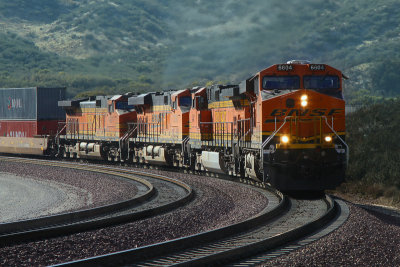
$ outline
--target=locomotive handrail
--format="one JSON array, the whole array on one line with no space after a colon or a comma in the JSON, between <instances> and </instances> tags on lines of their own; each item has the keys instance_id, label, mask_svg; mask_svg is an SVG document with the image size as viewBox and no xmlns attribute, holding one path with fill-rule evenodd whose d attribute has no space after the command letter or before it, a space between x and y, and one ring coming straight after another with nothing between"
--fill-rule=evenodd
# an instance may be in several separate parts
<instances>
[{"instance_id":1,"label":"locomotive handrail","mask_svg":"<svg viewBox=\"0 0 400 267\"><path fill-rule=\"evenodd\" d=\"M346 148L346 163L348 166L349 156L349 148L347 144L338 134L329 124L326 116L322 116L325 120L326 125L327 125L330 129L339 139L345 146ZM333 120L332 123L333 125Z\"/></svg>"},{"instance_id":2,"label":"locomotive handrail","mask_svg":"<svg viewBox=\"0 0 400 267\"><path fill-rule=\"evenodd\" d=\"M287 118L293 118L293 116L288 116L284 118L284 121L280 127L276 130L262 143L261 147L262 151L265 147L272 139L280 130L286 123L287 122Z\"/></svg>"},{"instance_id":3,"label":"locomotive handrail","mask_svg":"<svg viewBox=\"0 0 400 267\"><path fill-rule=\"evenodd\" d=\"M186 148L188 141L189 143L190 138L188 135L182 142L182 155L186 154L185 153Z\"/></svg>"},{"instance_id":4,"label":"locomotive handrail","mask_svg":"<svg viewBox=\"0 0 400 267\"><path fill-rule=\"evenodd\" d=\"M287 118L293 118L293 116L288 116L284 118L284 121L280 127L276 130L262 143L260 152L261 164L260 163L261 167L260 169L263 170L264 159L263 158L264 153L264 149L266 146L280 130L286 123L287 122Z\"/></svg>"},{"instance_id":5,"label":"locomotive handrail","mask_svg":"<svg viewBox=\"0 0 400 267\"><path fill-rule=\"evenodd\" d=\"M245 123L248 122L249 122L250 125L248 127L249 129L245 132L242 134L241 132L238 136L238 142L239 146L241 146L246 142L245 138L250 134L252 133L253 127L251 125L251 119L249 118L245 119L239 120L236 122L240 123L240 127L242 127L241 131L242 130L247 128L246 127Z\"/></svg>"},{"instance_id":6,"label":"locomotive handrail","mask_svg":"<svg viewBox=\"0 0 400 267\"><path fill-rule=\"evenodd\" d=\"M248 135L250 132L251 134L251 129L248 130L248 131L244 133L245 134L241 136L238 141L242 141L242 139Z\"/></svg>"},{"instance_id":7,"label":"locomotive handrail","mask_svg":"<svg viewBox=\"0 0 400 267\"><path fill-rule=\"evenodd\" d=\"M147 141L151 139L152 138L158 142L159 138L162 133L162 125L161 121L157 122L138 122L128 123L128 128L132 125L136 127L134 131L132 132L136 131L138 135L134 138L140 141Z\"/></svg>"},{"instance_id":8,"label":"locomotive handrail","mask_svg":"<svg viewBox=\"0 0 400 267\"><path fill-rule=\"evenodd\" d=\"M55 139L57 143L58 145L59 143L59 137L60 135L67 126L67 123L65 122L60 122L57 124L61 125L59 124L64 124L64 126L60 129L62 130L58 130L56 136L55 135Z\"/></svg>"},{"instance_id":9,"label":"locomotive handrail","mask_svg":"<svg viewBox=\"0 0 400 267\"><path fill-rule=\"evenodd\" d=\"M232 147L233 145L233 128L234 122L200 122L200 125L210 124L213 125L219 125L230 124L231 126L231 132L229 133L230 132L225 133L225 127L219 127L219 129L216 128L218 127L213 127L213 140L212 142L216 144L214 145L220 145L224 147L225 147L225 143L227 143L229 142L228 138L230 134L231 138L230 137L231 145ZM218 136L223 138L218 139L216 138Z\"/></svg>"},{"instance_id":10,"label":"locomotive handrail","mask_svg":"<svg viewBox=\"0 0 400 267\"><path fill-rule=\"evenodd\" d=\"M67 129L65 135L70 138L87 139L94 138L94 136L100 136L98 132L103 132L103 137L106 138L106 133L111 131L120 129L120 127L118 126L113 125L109 125L106 127L96 127L94 122L91 123L87 122L78 122L80 123L73 121L69 122L65 122L65 127L67 127Z\"/></svg>"},{"instance_id":11,"label":"locomotive handrail","mask_svg":"<svg viewBox=\"0 0 400 267\"><path fill-rule=\"evenodd\" d=\"M128 129L124 135L119 140L120 159L122 162L123 158L122 155L123 145L133 134L137 129L137 126L134 127L129 129L129 125L128 124ZM129 150L129 142L127 142L128 146L128 152ZM127 153L128 157L129 160L129 153Z\"/></svg>"},{"instance_id":12,"label":"locomotive handrail","mask_svg":"<svg viewBox=\"0 0 400 267\"><path fill-rule=\"evenodd\" d=\"M57 153L59 156L60 152L60 141L59 139L60 135L67 126L67 123L65 122L60 122L57 124L61 125L59 124L64 124L64 125L61 130L57 131L57 133L55 137L55 141L57 145Z\"/></svg>"},{"instance_id":13,"label":"locomotive handrail","mask_svg":"<svg viewBox=\"0 0 400 267\"><path fill-rule=\"evenodd\" d=\"M259 169L263 170L263 166L264 158L263 160L264 154L264 149L267 145L280 130L286 123L288 118L293 118L293 116L288 116L284 118L284 121L279 128L274 131L262 144L261 147L260 155L261 159L261 168ZM346 148L346 162L348 165L349 155L349 148L347 144L338 134L328 122L328 120L326 116L321 116L321 118L324 118L325 122L328 127L338 138L344 145Z\"/></svg>"}]
</instances>

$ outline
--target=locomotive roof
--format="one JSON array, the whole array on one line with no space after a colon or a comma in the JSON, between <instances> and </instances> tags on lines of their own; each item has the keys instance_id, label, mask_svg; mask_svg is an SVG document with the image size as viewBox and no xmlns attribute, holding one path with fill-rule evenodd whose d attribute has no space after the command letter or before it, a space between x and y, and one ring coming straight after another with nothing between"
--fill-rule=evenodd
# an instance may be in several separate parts
<instances>
[{"instance_id":1,"label":"locomotive roof","mask_svg":"<svg viewBox=\"0 0 400 267\"><path fill-rule=\"evenodd\" d=\"M309 61L303 60L294 60L281 64L275 64L268 67L256 73L255 76L266 73L267 72L274 72L274 73L278 72L283 74L288 73L295 71L306 71L314 73L315 72L317 73L323 71L325 72L330 71L341 73L341 71L327 64L313 63Z\"/></svg>"},{"instance_id":2,"label":"locomotive roof","mask_svg":"<svg viewBox=\"0 0 400 267\"><path fill-rule=\"evenodd\" d=\"M115 101L113 100L118 100L123 96L121 95L115 95L113 96L109 99Z\"/></svg>"},{"instance_id":3,"label":"locomotive roof","mask_svg":"<svg viewBox=\"0 0 400 267\"><path fill-rule=\"evenodd\" d=\"M225 101L231 99L238 99L244 97L240 91L239 89L239 85L211 85L213 86L207 88L208 92L208 98L210 103L214 102Z\"/></svg>"},{"instance_id":4,"label":"locomotive roof","mask_svg":"<svg viewBox=\"0 0 400 267\"><path fill-rule=\"evenodd\" d=\"M171 96L171 97L175 97L182 93L183 92L189 89L183 89L181 90L175 91Z\"/></svg>"}]
</instances>

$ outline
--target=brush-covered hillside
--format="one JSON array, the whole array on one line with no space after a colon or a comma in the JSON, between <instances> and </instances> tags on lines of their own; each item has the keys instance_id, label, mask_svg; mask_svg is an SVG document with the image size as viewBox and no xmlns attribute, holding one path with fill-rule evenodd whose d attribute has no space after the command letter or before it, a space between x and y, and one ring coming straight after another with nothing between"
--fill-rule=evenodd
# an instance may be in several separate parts
<instances>
[{"instance_id":1,"label":"brush-covered hillside","mask_svg":"<svg viewBox=\"0 0 400 267\"><path fill-rule=\"evenodd\" d=\"M394 185L400 189L400 145L398 132L400 132L400 100L390 100L382 103L363 108L349 115L346 122L348 134L347 139L350 149L350 158L348 175L351 180L355 180L360 179L368 183L383 182L389 185Z\"/></svg>"},{"instance_id":2,"label":"brush-covered hillside","mask_svg":"<svg viewBox=\"0 0 400 267\"><path fill-rule=\"evenodd\" d=\"M351 78L346 85L348 101L357 104L371 103L383 98L396 97L400 94L400 86L397 82L400 62L400 3L396 0L335 1L331 0L291 0L287 1L273 0L216 1L206 0L165 1L159 0L80 0L18 0L12 1L0 0L0 87L46 85L68 86L70 96L89 91L93 94L133 91L154 91L172 87L176 88L213 81L236 83L269 65L293 59L305 59L329 64L340 69Z\"/></svg>"},{"instance_id":3,"label":"brush-covered hillside","mask_svg":"<svg viewBox=\"0 0 400 267\"><path fill-rule=\"evenodd\" d=\"M400 204L400 145L399 141L400 121L400 100L389 100L382 103L363 108L349 115L346 122L347 130L346 140L350 148L350 155L349 166L347 172L347 179L349 183L340 189L365 195L371 195L377 198L382 197L390 198L398 204Z\"/></svg>"}]
</instances>

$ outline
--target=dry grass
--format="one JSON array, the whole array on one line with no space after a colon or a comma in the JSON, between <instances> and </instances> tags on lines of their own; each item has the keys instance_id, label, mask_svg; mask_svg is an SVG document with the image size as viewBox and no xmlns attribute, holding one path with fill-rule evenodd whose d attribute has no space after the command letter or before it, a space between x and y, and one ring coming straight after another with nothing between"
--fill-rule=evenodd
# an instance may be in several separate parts
<instances>
[{"instance_id":1,"label":"dry grass","mask_svg":"<svg viewBox=\"0 0 400 267\"><path fill-rule=\"evenodd\" d=\"M358 182L348 182L343 184L334 191L330 191L327 193L333 194L351 202L355 203L368 204L372 204L388 206L400 208L400 191L397 187L391 186L387 186L380 184L373 184L369 185L364 183Z\"/></svg>"}]
</instances>

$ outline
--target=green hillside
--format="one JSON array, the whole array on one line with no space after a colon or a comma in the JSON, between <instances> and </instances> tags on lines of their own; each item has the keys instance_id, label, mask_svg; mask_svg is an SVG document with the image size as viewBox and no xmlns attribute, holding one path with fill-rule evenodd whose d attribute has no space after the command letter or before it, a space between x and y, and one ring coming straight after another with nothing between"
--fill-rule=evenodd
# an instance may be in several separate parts
<instances>
[{"instance_id":1,"label":"green hillside","mask_svg":"<svg viewBox=\"0 0 400 267\"><path fill-rule=\"evenodd\" d=\"M400 189L400 144L398 139L400 130L400 100L390 101L390 100L383 103L363 108L349 115L346 122L348 134L347 139L350 148L350 158L348 174L350 180L356 180L360 179L368 183L383 182L388 185L394 185Z\"/></svg>"},{"instance_id":2,"label":"green hillside","mask_svg":"<svg viewBox=\"0 0 400 267\"><path fill-rule=\"evenodd\" d=\"M113 93L137 90L142 91L151 89L154 85L152 77L160 73L166 47L160 40L168 34L164 23L158 19L159 9L152 1L116 1L112 2L98 1L32 1L22 0L11 2L0 0L0 16L2 20L0 24L0 34L3 40L0 44L0 87L41 85L46 86L67 86L71 97L81 92L104 93Z\"/></svg>"},{"instance_id":3,"label":"green hillside","mask_svg":"<svg viewBox=\"0 0 400 267\"><path fill-rule=\"evenodd\" d=\"M16 0L12 1L0 1L0 15L4 18L26 20L33 22L41 22L45 23L51 22L55 20L62 14L69 12L71 7L72 8L75 6L74 1L62 1L40 0Z\"/></svg>"},{"instance_id":4,"label":"green hillside","mask_svg":"<svg viewBox=\"0 0 400 267\"><path fill-rule=\"evenodd\" d=\"M182 87L214 80L236 83L269 65L293 59L305 59L329 64L340 69L351 78L346 84L346 96L348 101L357 104L373 103L384 98L397 97L400 93L400 86L397 82L397 68L400 64L400 11L400 3L396 0L335 1L331 0L291 0L287 1L271 0L220 1L202 0L171 1L151 0L78 1L70 0L20 0L12 1L0 0L0 87L55 84L67 86L71 96L84 91L100 92L153 91L173 87Z\"/></svg>"},{"instance_id":5,"label":"green hillside","mask_svg":"<svg viewBox=\"0 0 400 267\"><path fill-rule=\"evenodd\" d=\"M400 100L390 100L382 103L363 108L349 115L346 122L347 130L346 140L350 148L350 155L349 166L347 172L347 177L348 183L343 186L339 190L366 195L373 196L377 198L384 197L388 198L400 204L400 144L398 138L398 134L400 130Z\"/></svg>"},{"instance_id":6,"label":"green hillside","mask_svg":"<svg viewBox=\"0 0 400 267\"><path fill-rule=\"evenodd\" d=\"M310 0L300 1L286 1L272 0L270 1L256 1L251 4L247 1L226 1L232 4L220 5L207 1L208 5L204 5L204 0L201 8L196 9L194 4L189 4L182 9L192 10L177 19L184 21L193 16L202 19L194 25L189 24L187 28L177 27L174 32L178 32L181 36L177 53L173 55L172 63L174 72L169 77L184 75L185 80L189 80L199 68L204 79L210 79L214 74L236 80L268 65L292 59L309 59L315 62L326 62L344 71L351 78L347 84L347 97L359 104L360 100L365 102L364 94L386 97L397 96L400 92L400 86L392 81L399 76L396 66L400 64L400 41L400 2L395 0L337 1ZM192 66L193 72L184 71L188 64Z\"/></svg>"}]
</instances>

